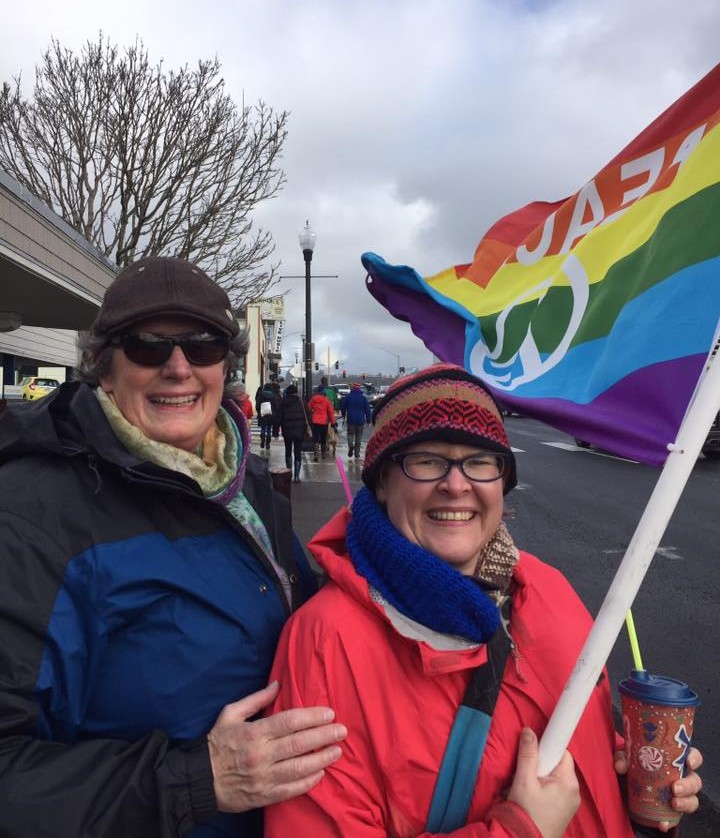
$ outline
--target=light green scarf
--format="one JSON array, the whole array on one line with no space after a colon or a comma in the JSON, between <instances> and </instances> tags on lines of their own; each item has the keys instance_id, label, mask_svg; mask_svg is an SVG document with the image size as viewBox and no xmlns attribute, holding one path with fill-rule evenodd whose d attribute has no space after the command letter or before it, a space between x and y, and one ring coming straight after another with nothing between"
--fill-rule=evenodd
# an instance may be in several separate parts
<instances>
[{"instance_id":1,"label":"light green scarf","mask_svg":"<svg viewBox=\"0 0 720 838\"><path fill-rule=\"evenodd\" d=\"M117 406L113 398L98 387L96 391L97 398L114 433L125 448L139 458L187 476L197 483L206 498L215 499L226 490L235 477L243 460L243 446L237 427L223 407L218 412L216 420L206 434L197 452L191 452L149 438L139 428L128 421ZM266 527L240 488L229 498L222 501L228 510L250 534L277 571L285 587L287 582L286 575L276 561Z\"/></svg>"}]
</instances>

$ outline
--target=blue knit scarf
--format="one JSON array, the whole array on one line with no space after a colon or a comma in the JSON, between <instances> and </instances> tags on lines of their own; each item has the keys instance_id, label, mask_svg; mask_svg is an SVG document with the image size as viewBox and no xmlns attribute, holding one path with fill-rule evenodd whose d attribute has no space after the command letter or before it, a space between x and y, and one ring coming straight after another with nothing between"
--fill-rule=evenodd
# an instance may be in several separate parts
<instances>
[{"instance_id":1,"label":"blue knit scarf","mask_svg":"<svg viewBox=\"0 0 720 838\"><path fill-rule=\"evenodd\" d=\"M484 593L477 580L463 575L447 563L418 545L411 543L395 529L371 491L364 487L357 494L352 505L352 517L347 529L347 547L354 567L387 601L407 617L435 631L483 643L490 639L500 624L497 605Z\"/></svg>"}]
</instances>

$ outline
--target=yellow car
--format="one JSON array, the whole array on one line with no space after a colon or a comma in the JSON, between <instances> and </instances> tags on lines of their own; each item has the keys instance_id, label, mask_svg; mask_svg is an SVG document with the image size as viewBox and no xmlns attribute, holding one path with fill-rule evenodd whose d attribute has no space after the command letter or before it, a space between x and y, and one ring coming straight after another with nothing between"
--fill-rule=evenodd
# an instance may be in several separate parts
<instances>
[{"instance_id":1,"label":"yellow car","mask_svg":"<svg viewBox=\"0 0 720 838\"><path fill-rule=\"evenodd\" d=\"M27 400L34 400L49 394L55 389L60 386L60 382L56 379L33 376L27 376L20 381L22 399Z\"/></svg>"}]
</instances>

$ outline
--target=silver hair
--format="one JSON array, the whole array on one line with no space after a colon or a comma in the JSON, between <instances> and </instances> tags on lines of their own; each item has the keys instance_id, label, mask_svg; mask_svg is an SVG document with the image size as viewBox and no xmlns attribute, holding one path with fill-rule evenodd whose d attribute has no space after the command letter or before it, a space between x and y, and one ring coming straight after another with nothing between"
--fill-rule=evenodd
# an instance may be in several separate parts
<instances>
[{"instance_id":1,"label":"silver hair","mask_svg":"<svg viewBox=\"0 0 720 838\"><path fill-rule=\"evenodd\" d=\"M246 393L246 386L241 380L235 380L228 383L226 387L226 392L230 391L231 395L237 397L241 395Z\"/></svg>"}]
</instances>

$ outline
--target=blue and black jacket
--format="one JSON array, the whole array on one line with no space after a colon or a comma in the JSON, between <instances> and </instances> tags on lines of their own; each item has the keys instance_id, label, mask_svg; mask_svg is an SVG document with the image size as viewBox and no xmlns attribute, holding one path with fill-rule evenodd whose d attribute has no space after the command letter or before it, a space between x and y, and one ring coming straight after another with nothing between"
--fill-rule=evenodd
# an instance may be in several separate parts
<instances>
[{"instance_id":1,"label":"blue and black jacket","mask_svg":"<svg viewBox=\"0 0 720 838\"><path fill-rule=\"evenodd\" d=\"M261 813L217 815L206 737L222 707L266 685L278 636L290 610L275 571L251 538L225 509L204 497L194 480L137 458L120 445L89 386L71 382L38 402L0 405L0 832L8 838L190 836L262 836ZM289 501L274 489L265 463L251 453L243 491L268 528L277 561L291 577L294 607L313 591L314 580L301 547L292 532Z\"/></svg>"},{"instance_id":2,"label":"blue and black jacket","mask_svg":"<svg viewBox=\"0 0 720 838\"><path fill-rule=\"evenodd\" d=\"M360 389L354 388L351 392L344 397L341 403L341 411L345 417L348 425L352 425L361 426L365 424L371 424L372 420L372 412L367 397Z\"/></svg>"}]
</instances>

